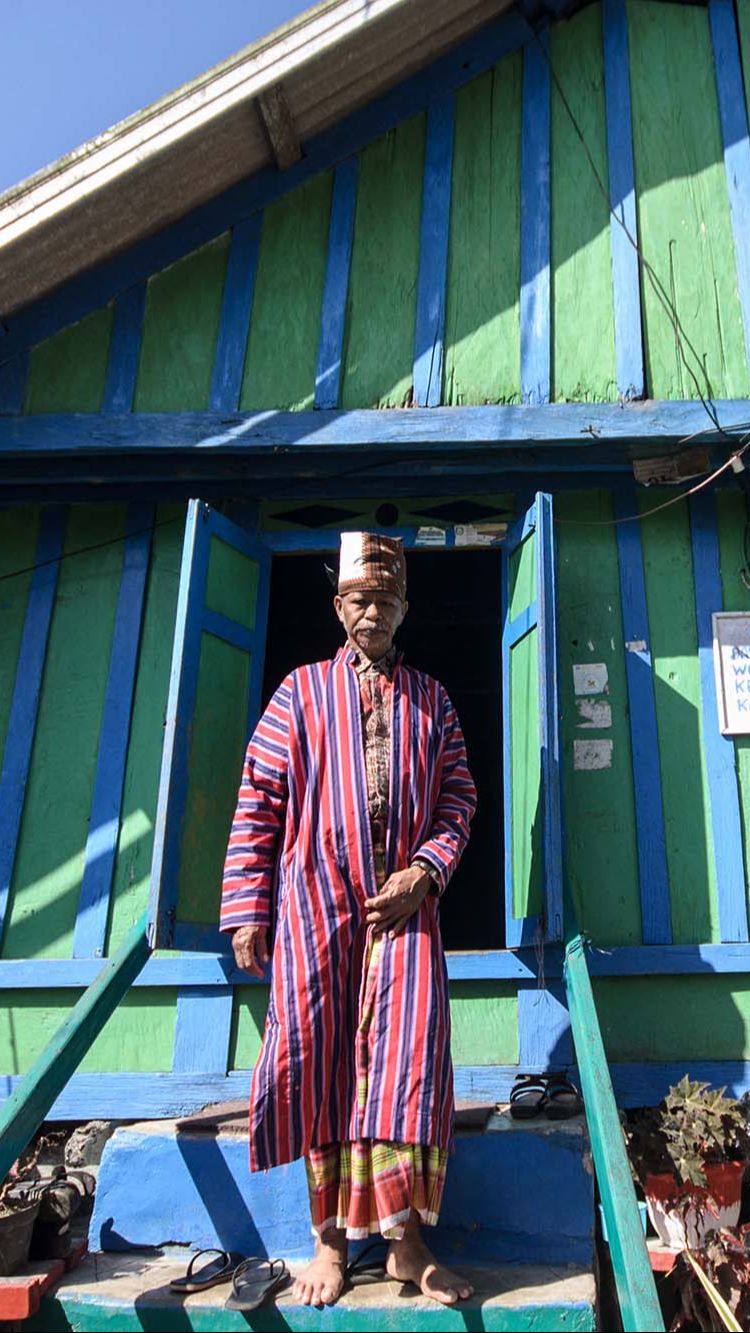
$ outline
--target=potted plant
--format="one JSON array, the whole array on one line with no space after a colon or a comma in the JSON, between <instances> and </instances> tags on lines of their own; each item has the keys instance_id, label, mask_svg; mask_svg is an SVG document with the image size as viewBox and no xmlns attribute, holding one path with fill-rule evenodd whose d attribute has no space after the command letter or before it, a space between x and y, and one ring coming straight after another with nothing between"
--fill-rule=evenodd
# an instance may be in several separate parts
<instances>
[{"instance_id":1,"label":"potted plant","mask_svg":"<svg viewBox=\"0 0 750 1333\"><path fill-rule=\"evenodd\" d=\"M750 1145L750 1137L743 1104L725 1096L725 1088L712 1091L707 1083L693 1082L686 1076L669 1091L659 1106L635 1113L625 1130L633 1172L644 1191L650 1220L663 1243L673 1249L697 1248L711 1229L736 1226L739 1218L742 1180Z\"/></svg>"},{"instance_id":2,"label":"potted plant","mask_svg":"<svg viewBox=\"0 0 750 1333\"><path fill-rule=\"evenodd\" d=\"M726 1228L712 1231L707 1238L705 1245L694 1253L690 1251L683 1252L673 1272L682 1307L670 1325L671 1333L680 1333L684 1330L697 1328L706 1333L721 1333L725 1330L740 1330L750 1328L750 1250L747 1244L747 1227L731 1230Z\"/></svg>"}]
</instances>

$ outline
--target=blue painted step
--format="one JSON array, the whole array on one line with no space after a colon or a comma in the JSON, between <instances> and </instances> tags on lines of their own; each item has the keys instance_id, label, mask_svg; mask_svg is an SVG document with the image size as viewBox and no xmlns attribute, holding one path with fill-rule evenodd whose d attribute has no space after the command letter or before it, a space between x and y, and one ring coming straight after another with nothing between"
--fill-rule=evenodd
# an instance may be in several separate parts
<instances>
[{"instance_id":1,"label":"blue painted step","mask_svg":"<svg viewBox=\"0 0 750 1333\"><path fill-rule=\"evenodd\" d=\"M175 1120L145 1122L117 1130L104 1149L89 1237L91 1251L126 1249L131 1246L172 1244L229 1249L299 1259L313 1253L304 1166L301 1161L265 1173L249 1174L245 1136L177 1132ZM442 1259L536 1264L576 1264L589 1268L593 1261L594 1215L593 1179L585 1123L580 1119L559 1123L543 1121L517 1122L501 1113L492 1117L484 1133L459 1133L449 1169L440 1226L429 1235L430 1243Z\"/></svg>"},{"instance_id":2,"label":"blue painted step","mask_svg":"<svg viewBox=\"0 0 750 1333\"><path fill-rule=\"evenodd\" d=\"M44 1299L39 1313L23 1326L31 1333L56 1333L66 1327L81 1333L117 1333L147 1329L155 1333L173 1333L177 1329L224 1333L251 1328L269 1333L279 1330L326 1330L330 1333L409 1333L475 1329L535 1333L588 1333L596 1328L594 1275L581 1269L528 1265L461 1266L476 1290L473 1298L450 1310L420 1296L415 1289L386 1281L361 1283L346 1291L338 1304L322 1311L295 1304L287 1292L249 1316L224 1310L228 1285L184 1298L171 1294L168 1281L184 1272L188 1255L171 1252L161 1256L109 1255L89 1259L81 1268L67 1275L57 1289Z\"/></svg>"}]
</instances>

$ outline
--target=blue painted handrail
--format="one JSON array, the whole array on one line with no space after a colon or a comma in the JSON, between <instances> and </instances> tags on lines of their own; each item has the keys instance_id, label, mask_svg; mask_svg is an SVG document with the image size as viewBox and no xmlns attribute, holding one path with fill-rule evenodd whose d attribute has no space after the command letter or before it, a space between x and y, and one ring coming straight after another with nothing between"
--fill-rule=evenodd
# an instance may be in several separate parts
<instances>
[{"instance_id":1,"label":"blue painted handrail","mask_svg":"<svg viewBox=\"0 0 750 1333\"><path fill-rule=\"evenodd\" d=\"M147 915L145 912L133 926L118 950L104 965L3 1106L0 1112L0 1182L4 1179L13 1164L27 1146L91 1046L143 967L151 952L147 938Z\"/></svg>"},{"instance_id":2,"label":"blue painted handrail","mask_svg":"<svg viewBox=\"0 0 750 1333\"><path fill-rule=\"evenodd\" d=\"M572 1032L581 1087L585 1105L594 1165L609 1241L610 1253L624 1332L647 1330L663 1333L664 1325L646 1244L595 1005L582 936L577 932L566 942L564 974Z\"/></svg>"}]
</instances>

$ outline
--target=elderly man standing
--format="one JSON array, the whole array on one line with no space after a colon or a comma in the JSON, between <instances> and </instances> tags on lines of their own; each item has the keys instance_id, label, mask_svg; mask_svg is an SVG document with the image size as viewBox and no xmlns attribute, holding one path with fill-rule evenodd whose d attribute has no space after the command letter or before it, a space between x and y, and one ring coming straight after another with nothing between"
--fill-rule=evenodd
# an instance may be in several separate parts
<instances>
[{"instance_id":1,"label":"elderly man standing","mask_svg":"<svg viewBox=\"0 0 750 1333\"><path fill-rule=\"evenodd\" d=\"M307 1304L331 1303L340 1296L346 1272L347 1240L378 1233L390 1240L386 1268L392 1278L415 1282L425 1294L446 1305L468 1296L473 1288L461 1277L436 1263L421 1237L421 1223L437 1223L454 1121L447 982L437 906L467 842L476 796L457 715L442 685L403 663L392 642L407 610L405 559L400 539L359 532L342 536L336 611L348 638L333 660L300 667L281 682L248 747L225 867L220 928L231 932L237 965L258 976L269 959L269 931L274 928L272 976L265 1034L250 1088L250 1166L258 1171L305 1155L317 1255L294 1284L296 1297Z\"/></svg>"}]
</instances>

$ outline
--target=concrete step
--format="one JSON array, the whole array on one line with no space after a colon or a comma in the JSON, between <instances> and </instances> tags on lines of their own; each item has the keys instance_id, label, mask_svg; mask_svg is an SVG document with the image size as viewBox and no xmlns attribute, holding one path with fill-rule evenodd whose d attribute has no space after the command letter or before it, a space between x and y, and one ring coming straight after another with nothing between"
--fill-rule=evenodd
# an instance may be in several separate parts
<instances>
[{"instance_id":1,"label":"concrete step","mask_svg":"<svg viewBox=\"0 0 750 1333\"><path fill-rule=\"evenodd\" d=\"M303 1259L313 1253L303 1161L265 1173L249 1174L246 1134L180 1132L174 1120L141 1123L118 1129L104 1150L89 1237L91 1251L124 1250L133 1246L177 1244ZM592 1267L594 1238L594 1191L586 1126L581 1118L565 1122L514 1121L506 1114L495 1114L483 1133L459 1133L449 1166L440 1226L429 1234L430 1246L447 1261L573 1264Z\"/></svg>"},{"instance_id":2,"label":"concrete step","mask_svg":"<svg viewBox=\"0 0 750 1333\"><path fill-rule=\"evenodd\" d=\"M169 1280L185 1272L187 1255L170 1252L156 1258L122 1254L91 1256L81 1268L66 1277L53 1294L45 1297L39 1312L24 1328L55 1333L65 1328L94 1333L149 1329L157 1333L179 1330L274 1330L386 1331L439 1330L564 1330L568 1333L596 1329L594 1276L581 1268L526 1265L462 1265L462 1270L475 1286L475 1296L451 1310L422 1297L415 1288L388 1281L359 1281L348 1289L337 1304L322 1311L294 1304L290 1293L281 1293L274 1301L248 1316L223 1309L230 1285L224 1285L184 1298L170 1293ZM302 1265L289 1264L293 1274Z\"/></svg>"}]
</instances>

